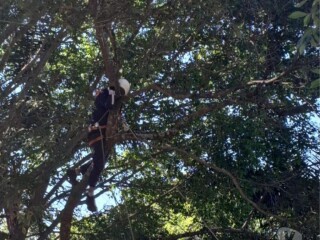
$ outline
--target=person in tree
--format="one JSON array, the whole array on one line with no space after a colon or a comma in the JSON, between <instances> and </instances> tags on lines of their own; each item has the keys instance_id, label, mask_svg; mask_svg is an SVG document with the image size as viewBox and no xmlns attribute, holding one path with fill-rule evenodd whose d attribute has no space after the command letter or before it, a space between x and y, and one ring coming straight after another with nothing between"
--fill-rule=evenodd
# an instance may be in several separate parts
<instances>
[{"instance_id":1,"label":"person in tree","mask_svg":"<svg viewBox=\"0 0 320 240\"><path fill-rule=\"evenodd\" d=\"M88 128L88 145L93 149L92 161L89 162L77 168L68 169L67 174L69 178L71 184L74 185L78 183L77 179L77 175L81 174L84 175L92 164L92 169L90 175L89 175L87 195L86 201L88 210L93 212L97 211L94 196L94 190L105 164L108 155L105 151L106 137L106 128L109 112L121 96L127 95L130 89L130 84L127 80L123 78L119 80L120 93L116 93L114 87L107 88L100 90L96 90L94 93L95 99L94 104L94 108L91 119L90 124ZM123 122L124 128L128 128L125 122ZM121 114L119 112L119 117Z\"/></svg>"}]
</instances>

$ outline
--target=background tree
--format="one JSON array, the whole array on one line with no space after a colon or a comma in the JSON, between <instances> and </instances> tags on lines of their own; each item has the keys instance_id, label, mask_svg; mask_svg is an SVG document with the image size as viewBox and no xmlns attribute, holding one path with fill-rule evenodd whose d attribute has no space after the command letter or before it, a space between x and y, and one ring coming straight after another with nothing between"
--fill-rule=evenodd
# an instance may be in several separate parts
<instances>
[{"instance_id":1,"label":"background tree","mask_svg":"<svg viewBox=\"0 0 320 240\"><path fill-rule=\"evenodd\" d=\"M305 238L313 238L318 233L319 159L319 131L312 117L319 113L319 88L317 84L318 50L313 41L318 41L319 33L307 30L318 26L319 15L313 11L320 1L281 1L214 0L188 1L92 0L18 1L10 0L0 4L0 76L1 86L0 189L2 239L24 239L31 237L38 239L124 239L176 239L200 236L204 239L271 239L279 227L291 227L302 233ZM114 149L100 182L97 197L107 192L114 193L117 201L114 207L102 209L97 216L84 217L85 212L79 211L84 195L84 183L72 188L68 183L65 173L70 166L79 165L91 158L85 139L92 100L91 93L94 88L105 86L104 74L112 84L121 76L131 80L133 92L124 100L127 121L131 128L129 132L120 131L116 128L109 128L109 148ZM295 6L305 13L303 22L298 19Z\"/></svg>"}]
</instances>

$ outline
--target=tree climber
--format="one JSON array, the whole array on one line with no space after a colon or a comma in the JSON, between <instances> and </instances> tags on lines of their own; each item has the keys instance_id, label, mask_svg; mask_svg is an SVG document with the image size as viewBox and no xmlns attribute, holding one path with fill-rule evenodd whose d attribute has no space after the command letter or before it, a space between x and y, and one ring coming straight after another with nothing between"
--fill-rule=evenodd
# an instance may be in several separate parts
<instances>
[{"instance_id":1,"label":"tree climber","mask_svg":"<svg viewBox=\"0 0 320 240\"><path fill-rule=\"evenodd\" d=\"M114 87L107 88L100 90L96 90L94 93L95 98L94 105L94 109L88 129L88 144L93 150L92 161L86 163L78 168L68 169L67 172L71 184L74 185L78 183L76 179L80 172L83 176L92 164L92 170L89 177L88 184L88 189L86 195L87 196L86 201L88 210L93 212L97 211L97 209L94 198L94 190L97 183L100 175L103 169L109 153L105 153L106 135L106 128L109 112L112 108L115 102L119 100L121 96L128 94L130 88L130 84L127 80L123 78L119 80L120 93L117 94ZM123 126L124 128L128 128L127 126ZM119 117L121 114L119 112ZM123 122L125 125L127 124Z\"/></svg>"}]
</instances>

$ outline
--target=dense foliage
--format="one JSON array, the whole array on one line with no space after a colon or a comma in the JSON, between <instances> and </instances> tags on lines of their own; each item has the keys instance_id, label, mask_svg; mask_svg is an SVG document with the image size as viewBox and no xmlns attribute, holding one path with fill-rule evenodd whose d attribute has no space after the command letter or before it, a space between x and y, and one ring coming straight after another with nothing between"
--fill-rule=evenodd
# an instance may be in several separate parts
<instances>
[{"instance_id":1,"label":"dense foliage","mask_svg":"<svg viewBox=\"0 0 320 240\"><path fill-rule=\"evenodd\" d=\"M319 11L320 0L291 1L285 0L145 0L56 0L52 1L32 0L27 1L10 0L0 3L0 80L1 84L0 107L0 175L1 239L79 239L199 239L274 239L279 227L290 227L300 232L305 239L315 238L319 230L319 68ZM100 182L97 196L109 194L115 204L103 206L97 214L90 216L84 207L84 188L72 187L67 181L66 170L90 159L90 151L86 143L86 130L92 104L92 90L114 82L120 75L131 82L132 92L124 99L126 119L131 131L125 132L116 126L117 133L112 138L113 149ZM67 218L68 213L73 214L72 222Z\"/></svg>"}]
</instances>

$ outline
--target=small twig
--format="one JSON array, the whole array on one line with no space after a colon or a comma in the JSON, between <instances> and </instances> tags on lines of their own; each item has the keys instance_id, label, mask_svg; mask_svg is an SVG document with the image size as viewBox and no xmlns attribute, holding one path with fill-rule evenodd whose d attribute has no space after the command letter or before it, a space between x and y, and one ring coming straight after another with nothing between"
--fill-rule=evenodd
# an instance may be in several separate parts
<instances>
[{"instance_id":1,"label":"small twig","mask_svg":"<svg viewBox=\"0 0 320 240\"><path fill-rule=\"evenodd\" d=\"M246 220L243 224L241 228L242 229L248 228L247 227L248 225L251 220L253 215L255 211L255 209L252 209L252 210L249 214Z\"/></svg>"}]
</instances>

